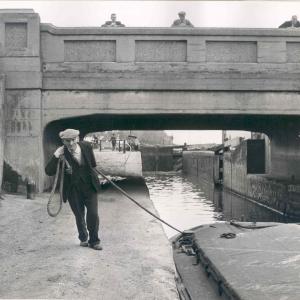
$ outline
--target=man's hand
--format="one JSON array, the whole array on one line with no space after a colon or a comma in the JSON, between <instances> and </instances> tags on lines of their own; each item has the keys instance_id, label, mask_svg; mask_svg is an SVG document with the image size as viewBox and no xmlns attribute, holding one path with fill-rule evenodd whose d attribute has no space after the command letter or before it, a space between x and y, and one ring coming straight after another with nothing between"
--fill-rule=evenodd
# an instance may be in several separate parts
<instances>
[{"instance_id":1,"label":"man's hand","mask_svg":"<svg viewBox=\"0 0 300 300\"><path fill-rule=\"evenodd\" d=\"M71 168L66 168L65 170L66 174L71 175L72 175L72 168L70 167Z\"/></svg>"},{"instance_id":2,"label":"man's hand","mask_svg":"<svg viewBox=\"0 0 300 300\"><path fill-rule=\"evenodd\" d=\"M57 149L54 153L54 155L57 159L58 158L62 155L64 154L64 146L62 146L58 148Z\"/></svg>"}]
</instances>

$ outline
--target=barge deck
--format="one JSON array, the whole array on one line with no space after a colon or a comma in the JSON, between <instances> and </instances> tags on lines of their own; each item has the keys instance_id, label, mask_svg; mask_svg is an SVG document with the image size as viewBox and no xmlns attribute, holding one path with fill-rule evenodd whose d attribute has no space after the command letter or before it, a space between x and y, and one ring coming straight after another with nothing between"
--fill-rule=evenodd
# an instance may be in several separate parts
<instances>
[{"instance_id":1,"label":"barge deck","mask_svg":"<svg viewBox=\"0 0 300 300\"><path fill-rule=\"evenodd\" d=\"M300 278L299 274L300 264L300 226L295 224L269 223L221 222L208 225L199 226L187 234L173 239L174 259L180 281L179 290L183 299L205 299L210 300L221 299L292 300L300 299ZM204 286L203 277L207 282Z\"/></svg>"}]
</instances>

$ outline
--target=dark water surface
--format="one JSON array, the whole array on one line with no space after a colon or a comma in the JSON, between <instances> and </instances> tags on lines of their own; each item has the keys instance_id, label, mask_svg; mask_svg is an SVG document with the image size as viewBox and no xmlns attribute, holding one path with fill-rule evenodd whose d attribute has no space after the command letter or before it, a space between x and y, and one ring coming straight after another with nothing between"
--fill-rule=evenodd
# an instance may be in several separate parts
<instances>
[{"instance_id":1,"label":"dark water surface","mask_svg":"<svg viewBox=\"0 0 300 300\"><path fill-rule=\"evenodd\" d=\"M286 222L290 221L281 215L235 195L229 192L223 191L219 188L216 188L211 184L200 182L198 178L186 177L180 175L160 174L155 174L151 175L147 174L145 177L146 184L149 190L150 197L161 218L180 230L188 229L197 226L218 221L233 220L231 219L255 222ZM168 238L178 233L177 232L163 224L163 226Z\"/></svg>"}]
</instances>

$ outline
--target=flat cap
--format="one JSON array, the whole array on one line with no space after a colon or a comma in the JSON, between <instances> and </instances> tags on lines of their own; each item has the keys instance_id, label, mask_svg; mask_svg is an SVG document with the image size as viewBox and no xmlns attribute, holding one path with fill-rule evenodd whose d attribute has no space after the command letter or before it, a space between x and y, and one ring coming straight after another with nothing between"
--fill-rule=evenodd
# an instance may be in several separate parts
<instances>
[{"instance_id":1,"label":"flat cap","mask_svg":"<svg viewBox=\"0 0 300 300\"><path fill-rule=\"evenodd\" d=\"M183 11L181 11L177 14L180 15L185 15L187 14Z\"/></svg>"},{"instance_id":2,"label":"flat cap","mask_svg":"<svg viewBox=\"0 0 300 300\"><path fill-rule=\"evenodd\" d=\"M79 136L79 130L71 129L67 129L63 131L62 130L59 134L59 137L62 139L73 139Z\"/></svg>"}]
</instances>

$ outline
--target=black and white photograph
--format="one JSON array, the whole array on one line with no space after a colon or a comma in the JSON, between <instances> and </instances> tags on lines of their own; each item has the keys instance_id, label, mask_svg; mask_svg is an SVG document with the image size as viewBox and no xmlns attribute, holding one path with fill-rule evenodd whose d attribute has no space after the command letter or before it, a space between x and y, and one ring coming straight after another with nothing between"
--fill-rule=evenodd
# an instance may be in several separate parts
<instances>
[{"instance_id":1,"label":"black and white photograph","mask_svg":"<svg viewBox=\"0 0 300 300\"><path fill-rule=\"evenodd\" d=\"M178 300L300 300L300 1L100 1L68 0L0 1L0 299Z\"/></svg>"}]
</instances>

